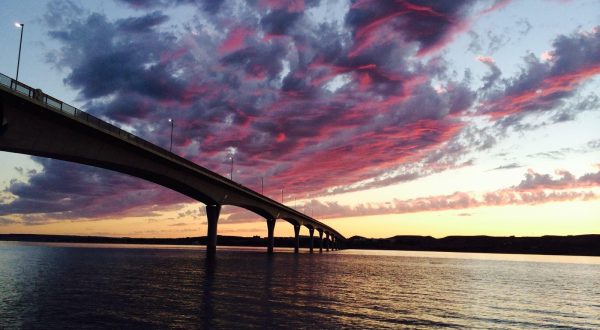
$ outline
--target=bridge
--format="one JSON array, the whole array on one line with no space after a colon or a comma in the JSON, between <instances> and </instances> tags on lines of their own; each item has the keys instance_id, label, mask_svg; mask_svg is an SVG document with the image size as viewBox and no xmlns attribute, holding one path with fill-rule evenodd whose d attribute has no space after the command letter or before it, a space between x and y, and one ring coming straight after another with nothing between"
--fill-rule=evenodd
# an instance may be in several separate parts
<instances>
[{"instance_id":1,"label":"bridge","mask_svg":"<svg viewBox=\"0 0 600 330\"><path fill-rule=\"evenodd\" d=\"M235 182L87 113L0 73L0 151L4 151L52 158L94 166L120 172L150 181L181 193L205 204L208 225L206 250L209 256L215 256L217 243L217 228L221 207L225 205L232 205L252 211L266 220L268 235L267 251L273 254L275 222L278 218L293 225L295 236L294 252L299 252L301 226L307 227L310 235L309 248L311 254L315 247L315 229L319 236L319 251L339 248L345 237L324 223Z\"/></svg>"}]
</instances>

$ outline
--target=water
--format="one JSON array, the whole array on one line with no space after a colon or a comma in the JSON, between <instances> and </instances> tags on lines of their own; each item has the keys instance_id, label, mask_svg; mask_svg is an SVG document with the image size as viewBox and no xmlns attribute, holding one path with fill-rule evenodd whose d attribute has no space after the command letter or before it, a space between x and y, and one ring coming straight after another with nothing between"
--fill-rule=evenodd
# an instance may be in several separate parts
<instances>
[{"instance_id":1,"label":"water","mask_svg":"<svg viewBox=\"0 0 600 330\"><path fill-rule=\"evenodd\" d=\"M600 258L502 255L394 251L339 251L320 255L280 253L270 257L261 249L220 249L215 263L206 262L202 249L194 247L92 245L28 244L0 242L0 328L188 328L424 328L439 327L500 329L515 328L600 328Z\"/></svg>"}]
</instances>

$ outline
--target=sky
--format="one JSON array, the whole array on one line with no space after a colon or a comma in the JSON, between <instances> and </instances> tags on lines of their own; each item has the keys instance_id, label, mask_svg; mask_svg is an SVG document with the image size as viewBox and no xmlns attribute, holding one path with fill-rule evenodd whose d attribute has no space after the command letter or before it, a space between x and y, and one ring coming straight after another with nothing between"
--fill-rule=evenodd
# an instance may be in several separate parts
<instances>
[{"instance_id":1,"label":"sky","mask_svg":"<svg viewBox=\"0 0 600 330\"><path fill-rule=\"evenodd\" d=\"M173 152L227 177L233 160L233 180L248 187L264 194L330 225L345 236L386 237L397 235L461 235L522 236L600 234L600 6L596 0L467 1L225 0L116 0L112 1L25 0L6 3L0 13L0 39L3 45L0 73L15 77L20 33L14 22L25 23L19 80L167 149L173 118ZM206 236L205 205L158 185L116 172L57 160L0 152L0 233L23 233L153 237ZM241 208L227 206L222 210L218 231L219 235L266 236L266 220ZM293 236L293 227L284 221L277 221L275 236Z\"/></svg>"}]
</instances>

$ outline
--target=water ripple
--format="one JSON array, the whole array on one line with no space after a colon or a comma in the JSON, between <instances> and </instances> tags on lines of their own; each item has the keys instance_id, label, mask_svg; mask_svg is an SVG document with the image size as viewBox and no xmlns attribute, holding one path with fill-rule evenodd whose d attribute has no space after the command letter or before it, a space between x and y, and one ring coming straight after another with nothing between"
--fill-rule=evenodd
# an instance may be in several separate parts
<instances>
[{"instance_id":1,"label":"water ripple","mask_svg":"<svg viewBox=\"0 0 600 330\"><path fill-rule=\"evenodd\" d=\"M434 254L410 256L405 253L396 255L386 252L380 254L347 251L316 255L281 253L271 256L259 251L230 249L220 251L215 262L205 260L203 251L193 248L167 249L149 246L142 249L69 246L22 246L0 243L0 328L282 328L429 328L433 327L497 329L516 328L600 328L600 265L569 263L563 258L559 263L522 260L512 261L505 257L489 260L457 253L454 259L448 253L437 259Z\"/></svg>"}]
</instances>

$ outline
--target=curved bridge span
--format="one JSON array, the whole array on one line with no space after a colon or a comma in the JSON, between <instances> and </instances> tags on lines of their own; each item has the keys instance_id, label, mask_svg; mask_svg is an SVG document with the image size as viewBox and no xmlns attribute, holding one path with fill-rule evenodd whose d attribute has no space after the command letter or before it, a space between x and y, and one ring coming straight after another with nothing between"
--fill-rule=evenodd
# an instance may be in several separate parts
<instances>
[{"instance_id":1,"label":"curved bridge span","mask_svg":"<svg viewBox=\"0 0 600 330\"><path fill-rule=\"evenodd\" d=\"M103 168L127 174L153 182L179 192L205 204L208 223L207 242L207 252L210 256L215 254L217 242L217 227L221 206L226 205L234 205L251 211L266 219L268 233L268 252L273 253L274 237L274 227L277 219L285 220L294 226L295 238L295 252L299 252L299 233L301 225L307 227L310 233L309 248L313 253L314 241L314 230L319 233L319 251L339 248L345 238L339 232L311 217L252 190L138 137L87 113L77 109L37 90L0 74L0 150L64 160Z\"/></svg>"}]
</instances>

